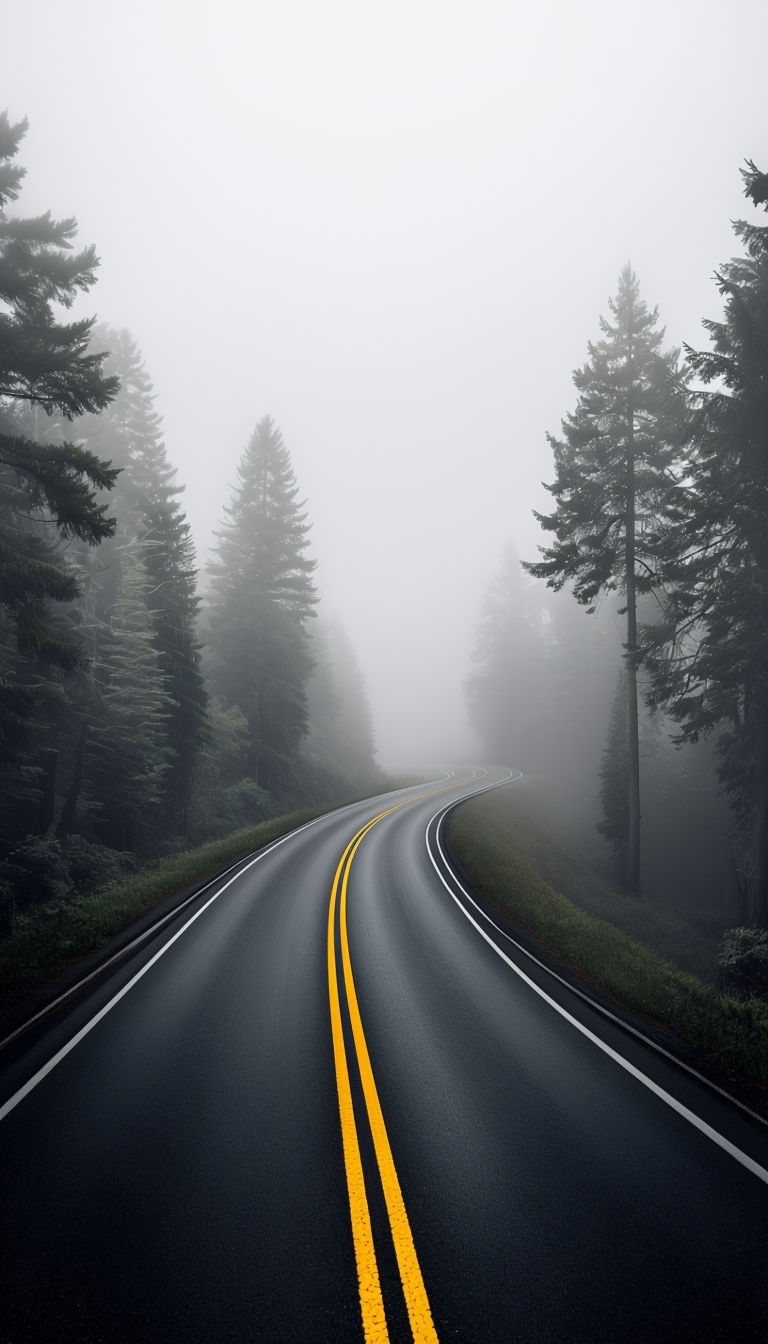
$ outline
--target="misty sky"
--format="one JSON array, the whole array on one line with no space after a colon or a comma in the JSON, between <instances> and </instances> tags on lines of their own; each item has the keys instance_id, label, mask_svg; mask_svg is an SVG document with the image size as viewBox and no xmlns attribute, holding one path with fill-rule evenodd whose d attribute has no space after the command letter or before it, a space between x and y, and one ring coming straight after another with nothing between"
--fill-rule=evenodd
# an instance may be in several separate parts
<instances>
[{"instance_id":1,"label":"misty sky","mask_svg":"<svg viewBox=\"0 0 768 1344\"><path fill-rule=\"evenodd\" d=\"M768 169L768 98L764 77L768 11L764 0L670 0L519 3L343 0L193 3L188 0L3 0L0 108L31 123L19 157L29 172L15 212L77 216L81 243L94 243L101 258L99 281L81 309L134 334L156 390L170 458L178 468L202 566L235 477L235 465L257 420L268 413L280 424L312 522L321 594L346 625L368 686L380 754L386 763L472 751L461 695L479 602L509 539L530 559L539 540L531 509L549 504L539 483L553 476L546 435L576 403L571 378L630 258L647 302L659 305L670 345L706 343L700 319L721 312L712 271L738 250L729 221L749 214L738 170L748 156Z\"/></svg>"}]
</instances>

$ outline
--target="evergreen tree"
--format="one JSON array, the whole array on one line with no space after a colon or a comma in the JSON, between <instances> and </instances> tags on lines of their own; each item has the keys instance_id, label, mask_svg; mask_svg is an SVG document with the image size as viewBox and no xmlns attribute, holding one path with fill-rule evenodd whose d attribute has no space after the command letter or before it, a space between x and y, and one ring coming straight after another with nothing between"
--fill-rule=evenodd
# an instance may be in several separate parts
<instances>
[{"instance_id":1,"label":"evergreen tree","mask_svg":"<svg viewBox=\"0 0 768 1344\"><path fill-rule=\"evenodd\" d=\"M309 728L302 755L328 777L330 795L372 787L380 775L375 760L375 747L370 708L366 688L355 653L343 626L337 618L324 618L321 613L312 630L311 652L313 668L308 685Z\"/></svg>"},{"instance_id":2,"label":"evergreen tree","mask_svg":"<svg viewBox=\"0 0 768 1344\"><path fill-rule=\"evenodd\" d=\"M28 123L11 124L5 114L0 114L0 613L0 749L6 760L22 752L41 691L39 668L47 665L67 669L80 663L78 643L52 613L50 603L71 603L78 591L75 576L61 548L60 539L76 537L93 546L111 534L115 525L96 494L113 486L118 472L84 447L69 442L41 443L30 434L24 405L72 419L75 415L104 408L117 391L117 380L102 373L103 356L88 350L93 320L58 321L53 304L67 307L94 283L97 260L92 246L76 254L70 249L77 225L72 219L57 222L48 214L30 219L8 217L6 206L18 197L24 171L14 160Z\"/></svg>"},{"instance_id":3,"label":"evergreen tree","mask_svg":"<svg viewBox=\"0 0 768 1344\"><path fill-rule=\"evenodd\" d=\"M157 828L155 815L162 804L164 779L170 761L164 726L171 705L157 650L147 604L148 579L139 547L129 544L124 548L118 590L92 671L100 711L87 736L85 773L90 785L96 838L109 847L146 856Z\"/></svg>"},{"instance_id":4,"label":"evergreen tree","mask_svg":"<svg viewBox=\"0 0 768 1344\"><path fill-rule=\"evenodd\" d=\"M246 718L236 706L225 707L216 697L211 697L208 710L209 730L193 777L189 807L188 837L195 845L232 833L274 813L269 794L259 789L255 782L247 776L248 728Z\"/></svg>"},{"instance_id":5,"label":"evergreen tree","mask_svg":"<svg viewBox=\"0 0 768 1344\"><path fill-rule=\"evenodd\" d=\"M544 635L541 606L526 589L517 552L510 543L505 550L500 567L490 584L484 598L472 656L476 668L466 681L464 688L469 722L480 738L490 759L524 768L534 759L540 759L540 733L543 706L537 696L543 672Z\"/></svg>"},{"instance_id":6,"label":"evergreen tree","mask_svg":"<svg viewBox=\"0 0 768 1344\"><path fill-rule=\"evenodd\" d=\"M38 751L52 799L45 815L58 835L114 836L123 847L136 833L146 854L154 843L164 846L173 835L185 835L188 801L206 727L206 698L195 631L198 604L195 561L189 528L179 506L174 469L168 464L159 419L154 410L152 388L131 334L97 327L92 335L102 348L111 347L104 369L120 377L120 391L101 415L81 415L77 421L78 439L102 458L108 456L121 471L110 501L118 530L94 551L76 540L69 546L67 560L81 592L69 615L77 621L78 640L95 671L69 674L44 724ZM112 746L112 766L123 778L125 789L138 791L132 808L145 818L140 827L106 823L110 808L102 791L98 743L109 737L109 706L119 706L113 688L105 695L102 685L104 670L115 657L115 613L124 607L126 583L133 586L134 616L120 634L123 647L135 633L134 661L149 668L142 645L149 630L157 658L155 669L164 704L158 747L163 759L162 784L149 813L144 810L144 775L119 755L127 740L117 729ZM46 440L56 443L61 437L61 423L40 413ZM152 715L152 677L146 676L142 682L151 693L146 712ZM36 778L33 774L29 802L34 808ZM138 605L145 603L145 622L138 623Z\"/></svg>"},{"instance_id":7,"label":"evergreen tree","mask_svg":"<svg viewBox=\"0 0 768 1344\"><path fill-rule=\"evenodd\" d=\"M739 221L733 226L746 254L728 262L715 277L724 302L724 319L703 323L713 342L710 351L685 350L701 389L694 394L688 473L665 537L665 619L648 636L653 698L681 725L679 740L691 742L716 729L720 776L730 798L743 852L742 865L747 877L747 920L768 926L768 227ZM746 194L754 204L768 207L768 177L749 162L743 173Z\"/></svg>"},{"instance_id":8,"label":"evergreen tree","mask_svg":"<svg viewBox=\"0 0 768 1344\"><path fill-rule=\"evenodd\" d=\"M600 796L602 819L598 824L598 829L613 847L616 859L616 867L619 880L623 880L626 872L629 835L628 793L626 783L630 767L629 757L628 708L626 680L626 669L622 669L613 701L607 739L600 770Z\"/></svg>"},{"instance_id":9,"label":"evergreen tree","mask_svg":"<svg viewBox=\"0 0 768 1344\"><path fill-rule=\"evenodd\" d=\"M211 568L208 659L213 690L225 703L239 707L247 719L249 740L248 773L263 789L275 790L285 778L308 727L307 686L311 665L307 624L316 600L312 576L316 563L306 556L308 529L289 455L280 433L269 416L258 424L238 466L239 483L218 536L217 557Z\"/></svg>"},{"instance_id":10,"label":"evergreen tree","mask_svg":"<svg viewBox=\"0 0 768 1344\"><path fill-rule=\"evenodd\" d=\"M96 451L105 452L123 469L113 498L122 533L140 546L147 579L146 597L155 647L170 701L164 729L170 754L158 824L178 834L186 834L186 816L193 776L207 730L207 695L202 674L196 632L199 603L195 552L190 530L179 501L184 488L176 484L176 470L168 461L160 418L153 408L154 392L139 351L129 332L98 328L99 342L110 349L106 367L120 378L120 392L102 416L82 418L78 427ZM110 562L119 569L121 551L114 551Z\"/></svg>"},{"instance_id":11,"label":"evergreen tree","mask_svg":"<svg viewBox=\"0 0 768 1344\"><path fill-rule=\"evenodd\" d=\"M636 278L628 265L621 273L617 298L609 303L613 321L600 317L601 340L589 344L589 361L572 376L579 395L575 412L562 422L563 439L548 436L553 449L556 481L547 487L557 503L552 515L535 514L545 531L555 534L554 545L540 549L544 559L524 567L556 589L571 584L574 597L592 611L602 594L617 589L625 594L628 739L629 743L627 788L628 834L625 883L632 890L640 889L640 784L637 693L638 636L637 627L637 593L649 590L655 581L653 537L657 519L664 511L685 421L684 385L676 351L661 352L664 331L657 328L658 310L650 311L640 297Z\"/></svg>"}]
</instances>

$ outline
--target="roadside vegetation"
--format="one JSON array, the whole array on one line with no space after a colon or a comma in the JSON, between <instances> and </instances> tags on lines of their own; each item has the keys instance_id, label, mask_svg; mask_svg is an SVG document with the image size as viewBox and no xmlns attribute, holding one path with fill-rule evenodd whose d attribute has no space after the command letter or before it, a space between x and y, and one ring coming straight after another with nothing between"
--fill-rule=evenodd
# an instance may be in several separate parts
<instances>
[{"instance_id":1,"label":"roadside vegetation","mask_svg":"<svg viewBox=\"0 0 768 1344\"><path fill-rule=\"evenodd\" d=\"M179 902L209 880L292 830L356 798L349 798L288 813L236 831L225 837L158 861L141 871L76 894L69 893L40 904L33 904L15 919L12 932L0 940L0 1015L20 1004L23 1019L25 1001L30 997L30 1013L36 1007L32 995L41 1003L55 998L57 981L70 970L74 981L90 958L106 957L122 933L130 937L135 923L176 897ZM423 782L417 776L381 777L380 788L393 791Z\"/></svg>"},{"instance_id":2,"label":"roadside vegetation","mask_svg":"<svg viewBox=\"0 0 768 1344\"><path fill-rule=\"evenodd\" d=\"M102 951L111 939L129 929L133 923L175 895L180 898L241 859L328 810L325 806L285 815L239 831L227 837L164 860L139 873L105 885L102 889L38 906L17 917L12 934L0 942L0 1013L32 992L54 983L67 969Z\"/></svg>"},{"instance_id":3,"label":"roadside vegetation","mask_svg":"<svg viewBox=\"0 0 768 1344\"><path fill-rule=\"evenodd\" d=\"M206 580L200 581L194 544L148 372L132 334L86 320L62 321L62 312L95 283L98 261L92 245L75 252L76 221L45 214L25 219L12 214L26 176L17 156L28 127L0 112L0 872L0 937L26 937L31 925L108 919L105 893L132 892L141 906L144 871L188 874L191 852L271 819L387 787L376 759L367 693L350 638L313 578L317 562L309 553L309 520L280 430L268 414L260 417L241 457L231 497L221 500L221 524ZM79 947L82 936L62 938Z\"/></svg>"},{"instance_id":4,"label":"roadside vegetation","mask_svg":"<svg viewBox=\"0 0 768 1344\"><path fill-rule=\"evenodd\" d=\"M584 869L552 842L535 819L524 786L483 795L462 804L451 816L447 830L451 853L462 872L487 905L496 909L513 929L532 940L549 963L581 977L596 996L609 998L619 1015L623 1012L643 1019L652 1033L663 1032L669 1039L669 1045L722 1083L768 1085L768 1003L755 998L735 999L718 991L716 946L711 944L707 977L707 939L692 925L670 917ZM701 974L684 969L691 944L695 947Z\"/></svg>"}]
</instances>

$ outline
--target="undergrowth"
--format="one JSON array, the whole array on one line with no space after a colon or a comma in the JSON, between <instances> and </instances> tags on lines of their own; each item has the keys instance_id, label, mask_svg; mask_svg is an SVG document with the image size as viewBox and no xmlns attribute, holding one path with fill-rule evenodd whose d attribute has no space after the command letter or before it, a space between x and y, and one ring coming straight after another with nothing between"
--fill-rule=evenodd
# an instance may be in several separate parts
<instances>
[{"instance_id":1,"label":"undergrowth","mask_svg":"<svg viewBox=\"0 0 768 1344\"><path fill-rule=\"evenodd\" d=\"M193 850L174 855L137 874L106 885L99 890L42 905L18 917L11 935L0 942L0 1008L5 1008L25 994L62 973L69 965L101 949L107 941L166 899L196 885L296 827L322 814L327 808L315 808L269 820Z\"/></svg>"},{"instance_id":2,"label":"undergrowth","mask_svg":"<svg viewBox=\"0 0 768 1344\"><path fill-rule=\"evenodd\" d=\"M583 871L579 877L580 904L566 896L541 874L541 867L564 872L568 860L534 824L510 789L482 796L462 804L449 818L448 835L451 851L468 881L507 916L512 924L546 946L558 959L590 980L620 1006L672 1032L725 1077L762 1084L768 1083L768 1004L754 999L738 1000L719 993L716 987L674 964L641 939L640 931L633 937L605 917L583 908L582 902L610 911L610 884L595 877L592 886ZM612 888L617 908L626 898L619 888Z\"/></svg>"},{"instance_id":3,"label":"undergrowth","mask_svg":"<svg viewBox=\"0 0 768 1344\"><path fill-rule=\"evenodd\" d=\"M344 804L341 800L273 818L191 850L179 852L137 873L100 886L97 890L66 896L29 907L16 917L11 935L0 939L0 1012L18 1004L33 992L42 994L47 986L91 954L99 953L111 939L167 899L194 888L251 853L310 820ZM387 777L382 781L390 791L424 782L421 776ZM354 802L356 796L343 801Z\"/></svg>"}]
</instances>

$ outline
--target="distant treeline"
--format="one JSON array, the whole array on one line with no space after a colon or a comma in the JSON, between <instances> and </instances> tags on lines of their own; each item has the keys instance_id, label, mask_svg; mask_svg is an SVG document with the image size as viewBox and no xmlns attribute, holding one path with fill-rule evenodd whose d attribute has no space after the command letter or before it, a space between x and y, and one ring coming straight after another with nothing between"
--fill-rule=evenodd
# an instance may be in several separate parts
<instances>
[{"instance_id":1,"label":"distant treeline","mask_svg":"<svg viewBox=\"0 0 768 1344\"><path fill-rule=\"evenodd\" d=\"M193 543L140 352L129 333L98 327L93 320L62 321L62 311L94 283L97 261L93 248L74 251L75 221L8 216L6 206L17 198L24 174L15 157L27 126L0 115L0 920L7 931L19 910L93 889L128 869L299 806L331 801L380 783L366 694L353 651L339 622L317 614L318 595L307 550L308 524L285 444L270 418L261 418L243 455L232 500L222 500L223 519L204 600L200 593Z\"/></svg>"}]
</instances>

